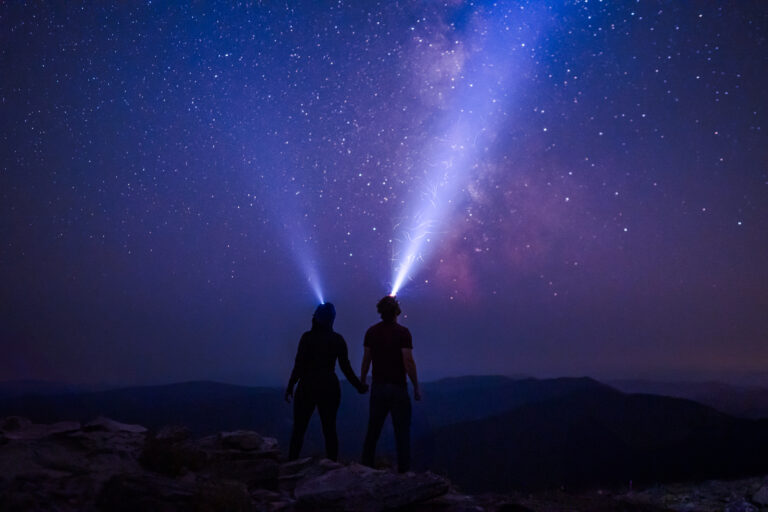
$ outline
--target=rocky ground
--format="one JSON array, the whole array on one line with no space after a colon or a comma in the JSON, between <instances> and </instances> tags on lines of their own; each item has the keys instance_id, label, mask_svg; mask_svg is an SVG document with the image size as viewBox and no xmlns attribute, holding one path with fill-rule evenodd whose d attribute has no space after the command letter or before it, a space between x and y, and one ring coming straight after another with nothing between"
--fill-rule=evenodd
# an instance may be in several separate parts
<instances>
[{"instance_id":1,"label":"rocky ground","mask_svg":"<svg viewBox=\"0 0 768 512\"><path fill-rule=\"evenodd\" d=\"M23 418L11 417L0 420L0 511L79 511L99 510L118 511L317 511L330 510L372 512L385 510L466 512L475 511L665 511L768 511L768 479L758 479L660 487L625 493L594 492L575 495L562 492L472 496L460 494L446 478L428 472L399 475L387 470L375 470L356 464L340 464L312 457L286 463L275 440L250 431L225 432L194 440L183 427L167 427L153 433L138 425L126 425L102 417L86 424L67 422L46 425L34 424Z\"/></svg>"}]
</instances>

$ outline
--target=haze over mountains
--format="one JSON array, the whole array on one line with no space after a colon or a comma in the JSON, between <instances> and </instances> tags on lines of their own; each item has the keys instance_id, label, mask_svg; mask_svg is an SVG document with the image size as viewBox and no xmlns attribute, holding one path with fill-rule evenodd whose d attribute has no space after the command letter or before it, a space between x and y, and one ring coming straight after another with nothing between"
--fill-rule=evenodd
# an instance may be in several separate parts
<instances>
[{"instance_id":1,"label":"haze over mountains","mask_svg":"<svg viewBox=\"0 0 768 512\"><path fill-rule=\"evenodd\" d=\"M416 468L444 472L457 484L470 492L565 487L577 488L648 483L677 480L734 477L768 472L768 419L738 418L689 400L646 394L627 394L589 378L525 379L491 376L451 378L424 384L425 401L415 404L412 433ZM30 383L0 384L0 416L20 415L41 423L68 419L86 421L100 415L153 428L169 424L183 424L199 435L225 430L250 429L277 437L285 447L291 428L291 406L284 402L280 388L237 386L211 382L191 382L178 384L97 391L82 391ZM359 395L345 382L338 420L341 459L358 459L367 421L367 396ZM313 418L304 451L308 454L323 452L318 418ZM378 449L383 461L393 460L391 429L388 423Z\"/></svg>"},{"instance_id":2,"label":"haze over mountains","mask_svg":"<svg viewBox=\"0 0 768 512\"><path fill-rule=\"evenodd\" d=\"M643 393L684 398L699 402L721 411L735 416L753 418L763 418L768 417L768 387L754 386L738 386L715 381L703 382L660 382L640 380L616 380L608 381L610 385L624 392L631 393Z\"/></svg>"}]
</instances>

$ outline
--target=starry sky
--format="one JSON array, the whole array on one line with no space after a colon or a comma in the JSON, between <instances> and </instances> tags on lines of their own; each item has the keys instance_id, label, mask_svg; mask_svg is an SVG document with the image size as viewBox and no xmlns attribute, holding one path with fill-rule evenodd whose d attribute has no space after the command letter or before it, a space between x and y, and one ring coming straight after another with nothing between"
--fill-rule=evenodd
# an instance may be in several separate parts
<instances>
[{"instance_id":1,"label":"starry sky","mask_svg":"<svg viewBox=\"0 0 768 512\"><path fill-rule=\"evenodd\" d=\"M378 319L374 306L403 272L401 322L413 332L415 357L423 379L470 374L589 375L601 378L729 378L768 370L768 8L762 0L731 2L624 1L294 1L290 2L46 2L2 2L0 13L0 378L138 384L209 378L248 385L286 382L300 334L307 329L319 295L337 305L336 329L347 339L354 368L359 367L364 330Z\"/></svg>"}]
</instances>

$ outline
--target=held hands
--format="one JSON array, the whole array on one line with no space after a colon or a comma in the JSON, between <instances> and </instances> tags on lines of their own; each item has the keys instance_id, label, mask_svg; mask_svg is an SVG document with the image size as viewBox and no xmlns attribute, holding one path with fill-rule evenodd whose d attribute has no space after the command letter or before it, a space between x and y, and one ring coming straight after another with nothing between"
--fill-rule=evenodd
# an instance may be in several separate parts
<instances>
[{"instance_id":1,"label":"held hands","mask_svg":"<svg viewBox=\"0 0 768 512\"><path fill-rule=\"evenodd\" d=\"M287 403L290 403L293 397L293 390L289 388L285 390L285 393L284 398Z\"/></svg>"},{"instance_id":2,"label":"held hands","mask_svg":"<svg viewBox=\"0 0 768 512\"><path fill-rule=\"evenodd\" d=\"M414 387L414 400L419 401L421 401L422 397L420 387L416 386L418 387Z\"/></svg>"},{"instance_id":3,"label":"held hands","mask_svg":"<svg viewBox=\"0 0 768 512\"><path fill-rule=\"evenodd\" d=\"M366 381L367 381L367 377L366 377L361 374L359 380L361 384L357 389L360 394L364 394L368 392L369 388L369 386Z\"/></svg>"}]
</instances>

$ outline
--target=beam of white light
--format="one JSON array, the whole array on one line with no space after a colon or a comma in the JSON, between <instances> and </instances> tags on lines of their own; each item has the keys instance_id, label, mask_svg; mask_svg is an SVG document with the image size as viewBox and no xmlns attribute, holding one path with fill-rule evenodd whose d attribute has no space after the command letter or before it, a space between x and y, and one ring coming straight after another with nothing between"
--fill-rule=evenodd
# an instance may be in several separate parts
<instances>
[{"instance_id":1,"label":"beam of white light","mask_svg":"<svg viewBox=\"0 0 768 512\"><path fill-rule=\"evenodd\" d=\"M410 222L402 227L402 237L405 244L404 253L396 260L395 277L390 295L396 296L411 273L415 271L417 264L423 261L433 242L433 237L440 234L445 218L452 208L456 194L465 183L476 156L476 147L472 141L474 137L472 120L468 118L455 124L449 137L440 141L434 149L433 164L426 169L426 182L423 186L417 202L417 207L410 216Z\"/></svg>"},{"instance_id":2,"label":"beam of white light","mask_svg":"<svg viewBox=\"0 0 768 512\"><path fill-rule=\"evenodd\" d=\"M318 301L319 304L324 304L325 302L321 284L316 269L308 263L304 267L304 272L308 283Z\"/></svg>"},{"instance_id":3,"label":"beam of white light","mask_svg":"<svg viewBox=\"0 0 768 512\"><path fill-rule=\"evenodd\" d=\"M300 193L304 190L304 183L297 183L292 174L283 171L273 178L273 183L268 183L259 182L259 186L261 199L276 220L270 224L289 250L294 263L301 272L309 289L320 304L325 303L325 297L319 270L317 254L317 239L307 234L317 231L317 226L310 226L308 220L310 216L304 196ZM244 157L249 166L253 166L256 159Z\"/></svg>"},{"instance_id":4,"label":"beam of white light","mask_svg":"<svg viewBox=\"0 0 768 512\"><path fill-rule=\"evenodd\" d=\"M293 193L293 189L283 189L266 197L265 202L269 204L281 222L274 223L289 250L294 263L303 275L306 284L320 305L325 303L324 291L320 277L317 253L317 238L307 234L312 232L311 227L307 221L308 215L305 202L299 200L299 194Z\"/></svg>"},{"instance_id":5,"label":"beam of white light","mask_svg":"<svg viewBox=\"0 0 768 512\"><path fill-rule=\"evenodd\" d=\"M301 236L301 228L297 226L290 236L291 242L291 249L297 264L301 269L308 285L312 291L319 304L325 303L323 289L316 263L317 259L314 252L310 246L311 239Z\"/></svg>"},{"instance_id":6,"label":"beam of white light","mask_svg":"<svg viewBox=\"0 0 768 512\"><path fill-rule=\"evenodd\" d=\"M436 135L431 146L424 151L426 157L422 163L424 178L418 189L418 195L408 202L414 206L406 214L406 220L397 227L399 250L394 259L395 264L391 295L395 296L426 260L441 233L446 230L445 221L456 205L459 194L465 188L476 173L483 155L491 143L490 136L496 133L505 114L504 107L508 106L509 98L530 54L520 42L521 31L511 37L507 23L513 23L508 19L504 22L494 19L497 13L491 12L478 23L482 26L470 33L479 35L480 39L469 41L467 46L472 47L473 53L451 80L455 88L449 104L435 128ZM531 27L527 24L520 23L520 27Z\"/></svg>"}]
</instances>

